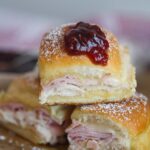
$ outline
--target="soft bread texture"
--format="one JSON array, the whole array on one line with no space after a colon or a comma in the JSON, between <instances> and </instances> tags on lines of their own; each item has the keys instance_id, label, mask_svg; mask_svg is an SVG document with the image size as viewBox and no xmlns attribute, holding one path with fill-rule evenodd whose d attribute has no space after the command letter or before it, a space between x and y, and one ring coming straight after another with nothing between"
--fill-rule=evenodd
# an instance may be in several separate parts
<instances>
[{"instance_id":1,"label":"soft bread texture","mask_svg":"<svg viewBox=\"0 0 150 150\"><path fill-rule=\"evenodd\" d=\"M109 43L109 47L108 52L109 58L107 66L98 65L94 64L86 55L76 56L72 56L68 55L65 49L64 42L64 35L66 31L70 25L64 25L60 27L52 30L44 36L41 42L39 58L38 62L41 82L41 90L40 99L41 103L46 103L50 105L55 104L80 104L95 103L103 101L112 101L118 99L127 98L131 96L135 91L136 84L135 77L135 68L131 65L129 55L127 48L122 47L118 42L115 36L111 33L104 29L103 30ZM67 81L66 77L71 78L71 80ZM63 81L66 81L64 85Z\"/></svg>"},{"instance_id":2,"label":"soft bread texture","mask_svg":"<svg viewBox=\"0 0 150 150\"><path fill-rule=\"evenodd\" d=\"M22 150L20 149L29 150L35 150L33 149L40 150L66 150L67 148L67 146L57 146L41 145L36 145L23 138L22 138L11 131L6 129L1 126L0 127L0 133L1 137L0 142L0 149L3 150L10 150L8 149L15 150ZM11 144L11 149L10 147Z\"/></svg>"},{"instance_id":3,"label":"soft bread texture","mask_svg":"<svg viewBox=\"0 0 150 150\"><path fill-rule=\"evenodd\" d=\"M101 130L103 132L110 133L108 132L116 133L114 134L120 138L117 139L121 139L120 144L124 145L124 147L117 147L117 145L119 145L119 141L117 141L118 143L114 143L110 144L110 148L108 145L103 148L98 146L98 150L110 150L113 146L113 144L115 144L113 150L120 150L121 148L125 150L149 150L150 144L149 140L150 138L150 104L146 97L140 94L136 94L136 95L128 99L125 99L119 102L111 102L98 104L88 105L84 105L76 108L72 115L72 126L74 126L74 124L78 124L83 125L92 129L96 129L97 131ZM85 143L88 141L84 141L84 144L80 147L81 143L76 144L73 140L68 137L68 138L70 142L70 150L74 150L78 145L78 149L86 150L87 148ZM70 127L73 132L74 128L75 127ZM67 130L69 136L70 129Z\"/></svg>"},{"instance_id":4,"label":"soft bread texture","mask_svg":"<svg viewBox=\"0 0 150 150\"><path fill-rule=\"evenodd\" d=\"M72 107L62 106L51 106L41 105L39 102L38 98L40 86L39 85L39 80L38 78L34 76L27 75L19 78L13 81L12 82L6 92L7 93L1 92L0 97L0 124L1 124L5 127L15 132L21 136L36 144L43 144L47 143L54 144L58 142L59 143L64 143L65 141L65 133L64 131L67 125L70 121L70 115L72 111ZM55 122L53 126L47 128L47 126L44 121L40 116L40 113L42 116L43 112L45 116L47 119L47 117L51 119ZM15 105L23 107L23 110L17 110L13 111L11 107L14 107ZM55 125L58 129L60 133L58 135L54 135L53 130L55 130ZM15 117L21 121L17 125L17 121L12 117ZM24 121L29 122L25 124L24 125ZM25 121L21 120L25 117ZM30 122L30 118L31 119L31 125ZM35 123L36 121L36 125L32 123ZM10 111L8 108L10 107ZM49 131L52 130L52 132ZM51 141L48 140L51 139Z\"/></svg>"}]
</instances>

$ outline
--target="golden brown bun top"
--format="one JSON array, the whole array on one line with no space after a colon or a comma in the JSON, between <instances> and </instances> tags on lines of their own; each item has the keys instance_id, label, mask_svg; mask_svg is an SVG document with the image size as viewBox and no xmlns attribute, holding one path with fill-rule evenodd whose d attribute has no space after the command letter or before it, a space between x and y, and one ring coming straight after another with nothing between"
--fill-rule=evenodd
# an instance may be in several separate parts
<instances>
[{"instance_id":1,"label":"golden brown bun top","mask_svg":"<svg viewBox=\"0 0 150 150\"><path fill-rule=\"evenodd\" d=\"M41 42L40 50L39 61L40 67L44 70L45 67L46 69L46 65L52 66L51 67L51 69L56 69L57 67L60 68L72 66L88 66L106 69L108 73L110 72L115 75L120 75L119 70L121 73L121 63L120 48L117 40L115 36L110 32L104 29L101 30L106 34L106 38L109 43L108 53L108 57L109 57L107 65L105 66L99 64L97 65L92 62L86 55L72 56L68 55L65 49L64 42L64 35L67 29L74 24L70 24L68 25L64 25L58 28L52 30L48 33L46 33Z\"/></svg>"},{"instance_id":2,"label":"golden brown bun top","mask_svg":"<svg viewBox=\"0 0 150 150\"><path fill-rule=\"evenodd\" d=\"M74 112L72 116L72 119L78 119L81 114L85 114L86 115L90 114L99 115L103 115L111 119L120 124L122 125L120 126L125 126L128 130L130 134L134 136L140 133L144 130L146 129L150 122L150 104L146 97L140 94L136 94L136 95L128 99L125 99L119 102L111 102L98 104L90 105L84 105L80 107L77 108Z\"/></svg>"}]
</instances>

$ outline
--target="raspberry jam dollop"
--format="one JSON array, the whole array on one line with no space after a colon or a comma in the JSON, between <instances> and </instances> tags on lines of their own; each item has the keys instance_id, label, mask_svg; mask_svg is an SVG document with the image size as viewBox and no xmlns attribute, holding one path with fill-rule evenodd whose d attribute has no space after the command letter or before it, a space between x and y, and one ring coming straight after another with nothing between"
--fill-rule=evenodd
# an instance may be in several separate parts
<instances>
[{"instance_id":1,"label":"raspberry jam dollop","mask_svg":"<svg viewBox=\"0 0 150 150\"><path fill-rule=\"evenodd\" d=\"M65 47L66 50L69 55L87 55L95 64L99 64L104 66L107 65L108 59L108 53L109 44L103 31L96 25L91 25L88 23L80 22L73 26L70 26L66 32L64 37Z\"/></svg>"}]
</instances>

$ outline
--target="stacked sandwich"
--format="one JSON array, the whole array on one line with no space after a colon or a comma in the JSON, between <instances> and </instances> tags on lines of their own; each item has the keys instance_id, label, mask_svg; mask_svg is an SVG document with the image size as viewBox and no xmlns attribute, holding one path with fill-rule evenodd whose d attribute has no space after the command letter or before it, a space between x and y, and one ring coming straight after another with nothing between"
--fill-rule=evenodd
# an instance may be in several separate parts
<instances>
[{"instance_id":1,"label":"stacked sandwich","mask_svg":"<svg viewBox=\"0 0 150 150\"><path fill-rule=\"evenodd\" d=\"M136 85L135 74L135 68L131 65L128 49L120 45L114 35L99 26L81 22L74 24L64 25L51 31L44 36L41 43L39 59L39 68L41 87L40 97L39 97L41 104L54 105L54 104L73 105L77 105L71 116L72 123L68 129L66 130L69 143L69 150L127 150L131 149L138 150L148 150L150 146L149 138L150 140L150 105L145 97L135 92Z\"/></svg>"},{"instance_id":2,"label":"stacked sandwich","mask_svg":"<svg viewBox=\"0 0 150 150\"><path fill-rule=\"evenodd\" d=\"M150 145L149 141L150 137L150 105L146 97L136 92L135 70L130 61L129 53L127 48L120 45L114 35L106 30L97 25L80 22L80 23L64 25L45 34L41 42L39 57L38 62L39 69L38 73L26 75L12 82L9 87L6 93L2 93L0 104L0 123L6 127L14 131L20 135L36 144L49 144L65 143L65 136L67 133L67 138L69 142L69 150L149 150Z\"/></svg>"}]
</instances>

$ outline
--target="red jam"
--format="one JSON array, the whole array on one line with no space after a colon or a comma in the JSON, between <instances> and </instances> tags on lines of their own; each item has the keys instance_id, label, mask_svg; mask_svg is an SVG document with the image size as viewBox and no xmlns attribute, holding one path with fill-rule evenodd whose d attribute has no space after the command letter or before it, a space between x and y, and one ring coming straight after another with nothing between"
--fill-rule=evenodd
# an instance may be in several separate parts
<instances>
[{"instance_id":1,"label":"red jam","mask_svg":"<svg viewBox=\"0 0 150 150\"><path fill-rule=\"evenodd\" d=\"M68 27L70 28L66 31L64 39L65 41L65 47L69 55L86 55L96 64L107 65L108 59L108 53L107 53L109 46L109 44L104 33L99 27L95 25L91 25L87 23L81 22L80 22L75 25L70 27Z\"/></svg>"}]
</instances>

